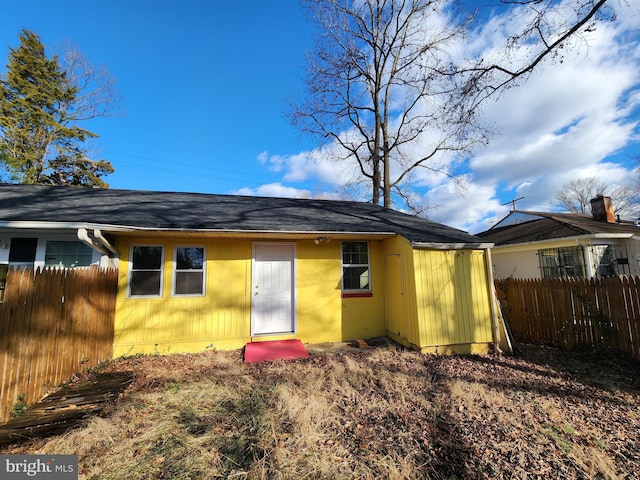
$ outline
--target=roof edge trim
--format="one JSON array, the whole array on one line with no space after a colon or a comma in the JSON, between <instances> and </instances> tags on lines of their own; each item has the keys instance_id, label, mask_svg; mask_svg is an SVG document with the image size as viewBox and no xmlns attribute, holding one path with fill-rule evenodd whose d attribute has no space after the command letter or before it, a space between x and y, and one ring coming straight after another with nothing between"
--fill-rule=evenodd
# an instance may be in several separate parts
<instances>
[{"instance_id":1,"label":"roof edge trim","mask_svg":"<svg viewBox=\"0 0 640 480\"><path fill-rule=\"evenodd\" d=\"M636 237L631 233L597 233L593 234L586 234L577 236L563 237L541 240L498 245L493 248L496 250L520 250L530 246L545 245L555 243L572 242L576 244L590 244L592 240L623 239L627 239Z\"/></svg>"},{"instance_id":2,"label":"roof edge trim","mask_svg":"<svg viewBox=\"0 0 640 480\"><path fill-rule=\"evenodd\" d=\"M445 250L460 250L464 249L485 250L493 247L495 243L443 243L421 242L411 242L413 249L422 249Z\"/></svg>"},{"instance_id":3,"label":"roof edge trim","mask_svg":"<svg viewBox=\"0 0 640 480\"><path fill-rule=\"evenodd\" d=\"M94 223L56 222L51 222L43 221L39 222L27 221L7 221L5 222L0 222L0 228L27 229L69 229L76 230L81 228L90 229L97 229L102 231L111 233L156 232L179 233L225 234L248 234L317 235L338 236L359 235L363 235L387 238L397 236L397 232L373 231L348 231L326 230L260 230L238 229L209 229L205 228L199 229L168 228L154 227L143 227Z\"/></svg>"}]
</instances>

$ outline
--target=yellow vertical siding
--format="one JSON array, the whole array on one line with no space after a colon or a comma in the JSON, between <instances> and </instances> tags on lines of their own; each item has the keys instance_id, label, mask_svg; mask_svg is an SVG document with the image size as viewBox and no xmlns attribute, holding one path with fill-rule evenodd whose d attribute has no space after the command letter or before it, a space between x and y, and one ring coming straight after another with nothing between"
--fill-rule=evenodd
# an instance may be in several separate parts
<instances>
[{"instance_id":1,"label":"yellow vertical siding","mask_svg":"<svg viewBox=\"0 0 640 480\"><path fill-rule=\"evenodd\" d=\"M119 289L115 323L114 357L141 353L164 353L201 351L207 348L229 349L242 347L249 341L285 338L298 338L307 343L329 342L381 336L386 333L384 322L384 275L383 258L379 242L370 242L370 256L373 292L370 298L342 298L341 283L341 241L334 241L317 245L311 240L296 240L296 331L291 334L272 336L251 337L251 277L253 241L249 240L192 238L178 239L165 239L119 237L120 259ZM130 249L132 245L162 245L164 250L162 298L127 298ZM172 297L173 251L176 246L204 246L206 250L206 274L205 295L201 297Z\"/></svg>"},{"instance_id":2,"label":"yellow vertical siding","mask_svg":"<svg viewBox=\"0 0 640 480\"><path fill-rule=\"evenodd\" d=\"M336 241L316 245L311 239L297 242L297 336L305 343L313 343L335 341L341 340L340 290L341 273L340 242Z\"/></svg>"},{"instance_id":3,"label":"yellow vertical siding","mask_svg":"<svg viewBox=\"0 0 640 480\"><path fill-rule=\"evenodd\" d=\"M240 348L250 339L250 314L248 288L251 264L251 241L188 239L160 241L148 238L120 238L118 243L120 251L120 264L119 287L115 323L114 356L129 355L140 353L164 353L202 351L207 348ZM159 244L164 246L164 261L162 298L127 298L127 280L129 272L129 251L132 244L141 245ZM205 246L206 252L206 295L199 297L172 297L172 259L174 246Z\"/></svg>"},{"instance_id":4,"label":"yellow vertical siding","mask_svg":"<svg viewBox=\"0 0 640 480\"><path fill-rule=\"evenodd\" d=\"M406 326L406 337L397 337L392 330L387 332L397 340L409 345L416 346L420 346L420 334L417 311L417 305L414 270L413 249L409 241L401 237L396 237L383 242L383 251L385 255L399 255L401 264L403 293L400 298L396 299L397 302L402 302L405 318L404 322ZM389 318L386 323L402 321ZM387 278L386 282L397 281L396 279ZM393 315L397 312L387 312L388 315Z\"/></svg>"},{"instance_id":5,"label":"yellow vertical siding","mask_svg":"<svg viewBox=\"0 0 640 480\"><path fill-rule=\"evenodd\" d=\"M371 240L369 244L371 297L347 298L341 298L342 336L345 340L370 338L386 335L385 318L385 279L383 250L380 242ZM338 283L338 289L342 288Z\"/></svg>"},{"instance_id":6,"label":"yellow vertical siding","mask_svg":"<svg viewBox=\"0 0 640 480\"><path fill-rule=\"evenodd\" d=\"M372 290L371 297L355 298L342 298L341 281L341 241L335 241L318 245L311 241L298 241L297 253L298 338L307 343L330 342L374 337L385 335L384 316L384 274L381 251L379 242L369 242Z\"/></svg>"},{"instance_id":7,"label":"yellow vertical siding","mask_svg":"<svg viewBox=\"0 0 640 480\"><path fill-rule=\"evenodd\" d=\"M414 250L415 274L418 320L420 335L420 348L437 347L453 345L489 344L492 340L490 300L490 290L487 282L484 251L468 250L441 251L437 250Z\"/></svg>"},{"instance_id":8,"label":"yellow vertical siding","mask_svg":"<svg viewBox=\"0 0 640 480\"><path fill-rule=\"evenodd\" d=\"M485 252L478 250L433 250L413 249L410 242L403 238L397 237L383 242L383 251L385 255L400 255L403 275L403 297L394 301L402 301L406 324L406 336L397 336L397 332L389 331L389 335L401 342L424 351L442 352L465 351L486 351L486 346L492 341L490 299L491 291L487 283L485 259ZM396 319L386 319L391 323L400 321Z\"/></svg>"},{"instance_id":9,"label":"yellow vertical siding","mask_svg":"<svg viewBox=\"0 0 640 480\"><path fill-rule=\"evenodd\" d=\"M289 335L251 337L251 276L253 244L252 240L198 238L164 239L121 237L117 240L121 256L115 325L114 356L142 353L164 353L202 351L207 348L239 348L249 341L282 338L298 338L307 343L339 341L380 336L388 333L397 340L425 351L433 348L441 352L446 345L473 345L491 342L491 317L483 251L464 250L460 251L414 250L408 241L399 237L382 241L369 241L372 295L356 298L343 298L341 287L341 242L337 240L317 245L311 240L296 240L296 331ZM129 250L134 245L162 245L164 249L164 274L161 298L128 298ZM171 297L174 246L204 246L206 250L206 294L201 297ZM401 305L402 319L393 318L404 327L402 339L387 330L388 315L396 313L387 311L386 297L391 292L397 296L390 304ZM399 256L402 279L385 279L385 255ZM385 289L388 281L401 281L402 289Z\"/></svg>"}]
</instances>

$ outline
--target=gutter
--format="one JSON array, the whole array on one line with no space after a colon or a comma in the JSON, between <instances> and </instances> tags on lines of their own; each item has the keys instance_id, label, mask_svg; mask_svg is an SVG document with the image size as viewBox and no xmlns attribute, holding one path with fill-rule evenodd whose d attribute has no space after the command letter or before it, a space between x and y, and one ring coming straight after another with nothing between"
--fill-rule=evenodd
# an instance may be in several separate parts
<instances>
[{"instance_id":1,"label":"gutter","mask_svg":"<svg viewBox=\"0 0 640 480\"><path fill-rule=\"evenodd\" d=\"M412 247L415 249L424 249L447 250L470 249L476 249L487 250L493 247L495 243L443 243L421 242L411 242Z\"/></svg>"},{"instance_id":2,"label":"gutter","mask_svg":"<svg viewBox=\"0 0 640 480\"><path fill-rule=\"evenodd\" d=\"M565 242L569 244L589 245L598 240L631 239L639 237L631 233L598 233L567 237L557 237L559 238L522 242L509 244L497 245L493 247L495 251L505 252L525 250L532 246L542 246L546 244L555 244Z\"/></svg>"},{"instance_id":3,"label":"gutter","mask_svg":"<svg viewBox=\"0 0 640 480\"><path fill-rule=\"evenodd\" d=\"M98 228L113 231L123 230L128 232L129 228L114 225L102 224L93 224L85 222L59 222L37 221L0 221L0 228L13 229L29 229L52 230L74 230L83 228L86 229L94 229Z\"/></svg>"},{"instance_id":4,"label":"gutter","mask_svg":"<svg viewBox=\"0 0 640 480\"><path fill-rule=\"evenodd\" d=\"M103 254L108 256L110 258L118 258L119 254L117 250L111 245L98 229L94 229L90 237L89 232L86 228L79 228L77 231L77 235L78 239L87 245Z\"/></svg>"},{"instance_id":5,"label":"gutter","mask_svg":"<svg viewBox=\"0 0 640 480\"><path fill-rule=\"evenodd\" d=\"M146 227L123 225L100 224L96 223L28 221L0 221L0 228L15 229L45 229L74 230L79 229L104 231L116 233L163 233L180 234L184 233L191 234L215 234L220 235L233 234L250 235L254 234L263 235L276 235L327 236L333 238L360 236L368 236L384 238L390 238L399 234L392 231L350 231L328 230L281 230L255 229L214 229L206 228Z\"/></svg>"}]
</instances>

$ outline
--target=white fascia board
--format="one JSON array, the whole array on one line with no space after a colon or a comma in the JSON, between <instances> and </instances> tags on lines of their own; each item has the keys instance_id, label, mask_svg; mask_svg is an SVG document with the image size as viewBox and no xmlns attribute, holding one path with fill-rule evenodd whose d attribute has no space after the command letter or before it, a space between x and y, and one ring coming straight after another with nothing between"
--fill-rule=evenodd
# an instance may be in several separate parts
<instances>
[{"instance_id":1,"label":"white fascia board","mask_svg":"<svg viewBox=\"0 0 640 480\"><path fill-rule=\"evenodd\" d=\"M586 245L593 244L607 240L614 240L634 238L635 236L630 233L599 233L592 234L543 240L537 241L522 242L517 244L512 244L497 246L493 247L493 250L500 253L513 252L525 250L530 250L533 248L544 248L548 245L562 243L568 246L577 245Z\"/></svg>"},{"instance_id":2,"label":"white fascia board","mask_svg":"<svg viewBox=\"0 0 640 480\"><path fill-rule=\"evenodd\" d=\"M338 231L286 230L259 230L237 229L209 229L205 228L197 229L146 227L123 225L115 225L94 223L31 221L6 221L0 223L0 228L13 229L47 230L51 229L62 230L77 230L83 228L89 230L98 230L109 233L132 233L136 232L147 233L175 233L229 234L288 235L302 235L342 237L355 236L388 237L397 236L395 232Z\"/></svg>"},{"instance_id":3,"label":"white fascia board","mask_svg":"<svg viewBox=\"0 0 640 480\"><path fill-rule=\"evenodd\" d=\"M85 222L80 223L76 222L58 222L36 221L5 221L0 223L0 228L9 229L49 230L76 230L83 228L92 230L95 229L100 229L108 231L115 231L123 228L119 226L87 223Z\"/></svg>"},{"instance_id":4,"label":"white fascia board","mask_svg":"<svg viewBox=\"0 0 640 480\"><path fill-rule=\"evenodd\" d=\"M92 225L88 228L95 228L107 233L136 233L197 234L240 235L285 235L308 236L326 236L332 238L350 237L355 236L366 237L376 237L387 238L396 236L397 234L393 232L340 231L284 230L261 230L239 229L193 229L171 228L145 227L117 226L114 227L102 225Z\"/></svg>"},{"instance_id":5,"label":"white fascia board","mask_svg":"<svg viewBox=\"0 0 640 480\"><path fill-rule=\"evenodd\" d=\"M442 243L420 242L412 242L412 247L415 249L424 249L447 250L460 250L464 249L485 250L493 247L495 245L492 243Z\"/></svg>"}]
</instances>

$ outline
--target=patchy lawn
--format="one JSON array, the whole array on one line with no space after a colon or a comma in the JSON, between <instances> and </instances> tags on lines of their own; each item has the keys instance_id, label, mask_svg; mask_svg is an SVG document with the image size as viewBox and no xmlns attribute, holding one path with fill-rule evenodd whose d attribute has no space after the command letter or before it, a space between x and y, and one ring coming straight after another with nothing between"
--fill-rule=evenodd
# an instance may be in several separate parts
<instances>
[{"instance_id":1,"label":"patchy lawn","mask_svg":"<svg viewBox=\"0 0 640 480\"><path fill-rule=\"evenodd\" d=\"M241 352L211 352L195 355L153 356L116 360L103 367L103 371L134 370L136 379L119 403L84 426L52 438L3 449L2 453L78 453L81 479L153 479L266 478L270 479L427 478L636 478L640 469L640 363L616 355L591 352L570 353L523 345L516 356L427 356L390 345L351 353L313 355L310 359L262 364L243 365Z\"/></svg>"}]
</instances>

